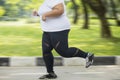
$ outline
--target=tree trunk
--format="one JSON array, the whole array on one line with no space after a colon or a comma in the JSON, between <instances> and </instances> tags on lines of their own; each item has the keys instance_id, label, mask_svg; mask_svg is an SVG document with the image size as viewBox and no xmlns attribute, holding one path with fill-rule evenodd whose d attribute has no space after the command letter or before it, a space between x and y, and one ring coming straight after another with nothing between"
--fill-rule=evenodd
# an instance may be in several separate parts
<instances>
[{"instance_id":1,"label":"tree trunk","mask_svg":"<svg viewBox=\"0 0 120 80\"><path fill-rule=\"evenodd\" d=\"M104 38L111 38L112 37L110 29L108 22L108 20L104 17L106 16L99 16L101 23L101 37Z\"/></svg>"},{"instance_id":2,"label":"tree trunk","mask_svg":"<svg viewBox=\"0 0 120 80\"><path fill-rule=\"evenodd\" d=\"M82 28L85 29L89 29L89 17L87 8L86 4L84 0L81 0L81 1L83 5L83 10L85 14L84 17L84 23Z\"/></svg>"},{"instance_id":3,"label":"tree trunk","mask_svg":"<svg viewBox=\"0 0 120 80\"><path fill-rule=\"evenodd\" d=\"M75 0L71 0L74 6L74 19L73 23L76 24L78 20L78 6L75 2Z\"/></svg>"},{"instance_id":4,"label":"tree trunk","mask_svg":"<svg viewBox=\"0 0 120 80\"><path fill-rule=\"evenodd\" d=\"M111 5L113 13L114 18L115 17L117 25L120 26L120 21L117 15L116 6L113 0L110 0Z\"/></svg>"},{"instance_id":5,"label":"tree trunk","mask_svg":"<svg viewBox=\"0 0 120 80\"><path fill-rule=\"evenodd\" d=\"M99 18L101 22L101 37L105 38L109 38L112 37L111 31L109 25L109 24L106 18L105 19L106 10L105 6L104 6L102 1L100 0L86 0L86 1L92 10L96 13Z\"/></svg>"}]
</instances>

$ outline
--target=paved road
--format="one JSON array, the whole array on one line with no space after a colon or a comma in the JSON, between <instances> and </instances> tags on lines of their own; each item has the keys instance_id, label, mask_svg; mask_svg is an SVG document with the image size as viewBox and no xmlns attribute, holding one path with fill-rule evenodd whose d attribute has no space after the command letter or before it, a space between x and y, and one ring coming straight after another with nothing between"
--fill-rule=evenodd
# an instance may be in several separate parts
<instances>
[{"instance_id":1,"label":"paved road","mask_svg":"<svg viewBox=\"0 0 120 80\"><path fill-rule=\"evenodd\" d=\"M56 72L58 75L58 79L55 80L120 80L120 66L93 66L87 69L82 66L63 66L59 67L55 67ZM43 67L0 67L0 80L40 80L38 79L41 75L45 74L45 68Z\"/></svg>"}]
</instances>

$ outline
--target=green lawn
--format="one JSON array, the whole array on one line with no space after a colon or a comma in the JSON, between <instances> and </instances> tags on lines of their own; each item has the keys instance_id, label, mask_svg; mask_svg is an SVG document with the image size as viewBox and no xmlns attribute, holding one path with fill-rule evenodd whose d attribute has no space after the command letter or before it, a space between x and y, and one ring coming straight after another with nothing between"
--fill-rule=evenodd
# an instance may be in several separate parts
<instances>
[{"instance_id":1,"label":"green lawn","mask_svg":"<svg viewBox=\"0 0 120 80\"><path fill-rule=\"evenodd\" d=\"M0 25L0 56L40 56L42 55L41 46L41 40L42 32L40 28L38 23L35 23L37 24L17 25ZM91 22L90 29L88 30L84 30L80 28L81 24L82 21L78 22L80 23L76 25L72 25L72 27L71 31L69 35L69 46L73 47L77 47L85 51L92 52L96 54L94 55L102 55L100 56L107 55L120 55L120 27L115 26L113 22L113 26L112 24L111 28L114 38L108 39L106 39L100 38L100 29L99 22L96 20L92 20ZM53 51L54 55L58 56L55 51ZM1 21L0 23L1 24Z\"/></svg>"}]
</instances>

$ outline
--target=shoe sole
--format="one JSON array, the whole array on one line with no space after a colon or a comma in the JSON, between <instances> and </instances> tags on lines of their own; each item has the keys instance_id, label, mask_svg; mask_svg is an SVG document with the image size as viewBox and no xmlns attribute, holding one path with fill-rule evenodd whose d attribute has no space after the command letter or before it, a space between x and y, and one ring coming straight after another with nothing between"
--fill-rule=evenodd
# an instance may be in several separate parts
<instances>
[{"instance_id":1,"label":"shoe sole","mask_svg":"<svg viewBox=\"0 0 120 80\"><path fill-rule=\"evenodd\" d=\"M46 78L42 79L38 78L41 80L45 80L52 79L58 79L56 78Z\"/></svg>"},{"instance_id":2,"label":"shoe sole","mask_svg":"<svg viewBox=\"0 0 120 80\"><path fill-rule=\"evenodd\" d=\"M42 80L53 79L57 79L57 77L53 78L38 78Z\"/></svg>"}]
</instances>

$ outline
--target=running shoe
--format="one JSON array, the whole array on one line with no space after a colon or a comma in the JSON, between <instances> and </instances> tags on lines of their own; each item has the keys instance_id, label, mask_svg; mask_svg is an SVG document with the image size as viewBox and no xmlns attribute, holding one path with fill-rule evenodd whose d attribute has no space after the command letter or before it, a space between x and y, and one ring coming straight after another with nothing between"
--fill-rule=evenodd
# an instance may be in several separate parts
<instances>
[{"instance_id":1,"label":"running shoe","mask_svg":"<svg viewBox=\"0 0 120 80\"><path fill-rule=\"evenodd\" d=\"M40 79L56 79L57 77L58 76L54 73L51 73L44 75L39 78Z\"/></svg>"},{"instance_id":2,"label":"running shoe","mask_svg":"<svg viewBox=\"0 0 120 80\"><path fill-rule=\"evenodd\" d=\"M89 52L86 58L86 68L90 67L93 63L94 59L94 54L90 53Z\"/></svg>"}]
</instances>

